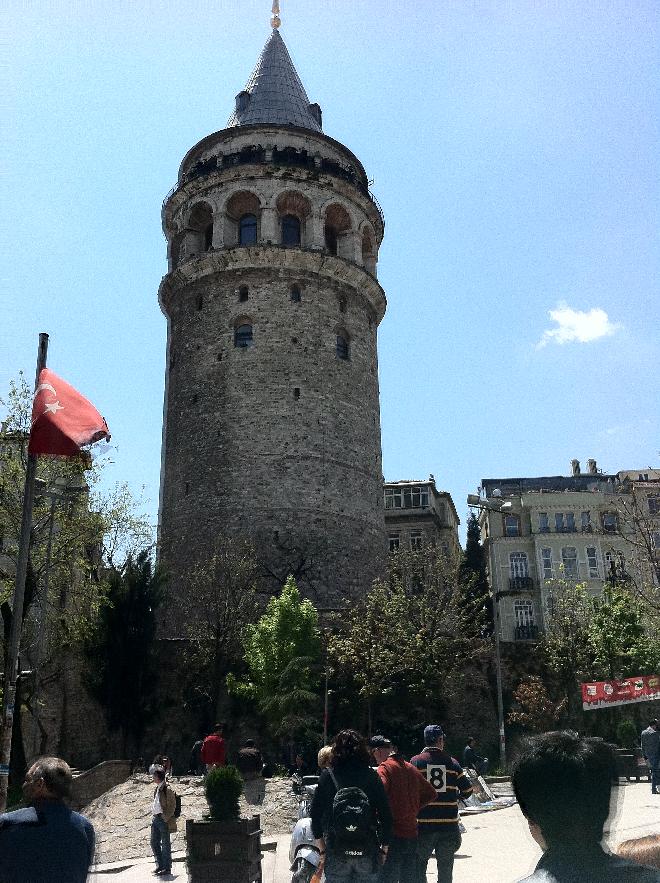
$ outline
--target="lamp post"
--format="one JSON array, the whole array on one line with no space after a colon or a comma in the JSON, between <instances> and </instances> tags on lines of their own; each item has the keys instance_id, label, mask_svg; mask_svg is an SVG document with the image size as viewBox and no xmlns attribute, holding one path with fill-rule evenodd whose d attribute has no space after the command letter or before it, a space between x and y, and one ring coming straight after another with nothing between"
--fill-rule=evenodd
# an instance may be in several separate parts
<instances>
[{"instance_id":1,"label":"lamp post","mask_svg":"<svg viewBox=\"0 0 660 883\"><path fill-rule=\"evenodd\" d=\"M503 593L495 591L493 583L494 565L492 558L492 544L489 544L489 559L488 564L493 605L495 649L496 693L499 739L499 757L501 770L506 771L506 740L504 722L501 654L500 641L499 599ZM469 507L488 512L499 512L511 508L511 502L503 502L499 504L486 505L479 496L470 494L467 498Z\"/></svg>"}]
</instances>

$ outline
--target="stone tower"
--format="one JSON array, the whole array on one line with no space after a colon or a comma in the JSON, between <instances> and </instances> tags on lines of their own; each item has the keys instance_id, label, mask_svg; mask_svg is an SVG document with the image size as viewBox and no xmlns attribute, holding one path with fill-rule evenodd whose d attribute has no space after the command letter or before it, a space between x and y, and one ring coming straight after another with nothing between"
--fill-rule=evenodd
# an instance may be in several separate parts
<instances>
[{"instance_id":1,"label":"stone tower","mask_svg":"<svg viewBox=\"0 0 660 883\"><path fill-rule=\"evenodd\" d=\"M168 244L168 272L160 285L159 300L168 321L168 336L159 533L160 557L170 572L172 592L185 608L186 582L194 563L207 557L220 536L252 537L260 556L267 588L276 590L292 572L302 592L321 606L333 606L364 592L381 570L385 553L376 332L387 303L376 277L377 254L384 230L382 211L369 190L365 169L349 149L323 133L320 106L310 103L278 30L274 28L225 128L201 140L182 160L177 185L163 203L163 225Z\"/></svg>"}]
</instances>

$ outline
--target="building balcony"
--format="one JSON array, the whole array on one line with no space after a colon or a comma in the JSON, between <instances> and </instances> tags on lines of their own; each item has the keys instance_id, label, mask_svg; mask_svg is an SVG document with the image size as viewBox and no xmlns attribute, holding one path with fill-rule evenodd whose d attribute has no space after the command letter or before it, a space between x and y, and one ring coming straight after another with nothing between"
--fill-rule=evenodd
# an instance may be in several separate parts
<instances>
[{"instance_id":1,"label":"building balcony","mask_svg":"<svg viewBox=\"0 0 660 883\"><path fill-rule=\"evenodd\" d=\"M526 625L519 625L514 628L514 641L529 641L536 640L539 635L539 627L533 624Z\"/></svg>"},{"instance_id":2,"label":"building balcony","mask_svg":"<svg viewBox=\"0 0 660 883\"><path fill-rule=\"evenodd\" d=\"M532 589L534 585L533 579L529 576L517 576L509 578L509 591L527 591Z\"/></svg>"}]
</instances>

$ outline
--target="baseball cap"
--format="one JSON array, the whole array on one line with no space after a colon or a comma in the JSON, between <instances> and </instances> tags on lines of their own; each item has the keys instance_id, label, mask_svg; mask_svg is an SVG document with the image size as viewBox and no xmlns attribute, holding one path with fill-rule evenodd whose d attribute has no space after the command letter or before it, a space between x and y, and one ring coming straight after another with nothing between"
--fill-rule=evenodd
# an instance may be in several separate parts
<instances>
[{"instance_id":1,"label":"baseball cap","mask_svg":"<svg viewBox=\"0 0 660 883\"><path fill-rule=\"evenodd\" d=\"M439 724L432 724L425 727L424 732L425 745L432 745L440 738L445 736L443 729Z\"/></svg>"},{"instance_id":2,"label":"baseball cap","mask_svg":"<svg viewBox=\"0 0 660 883\"><path fill-rule=\"evenodd\" d=\"M382 735L374 735L369 741L368 745L371 749L386 747L391 747L392 743L391 741Z\"/></svg>"}]
</instances>

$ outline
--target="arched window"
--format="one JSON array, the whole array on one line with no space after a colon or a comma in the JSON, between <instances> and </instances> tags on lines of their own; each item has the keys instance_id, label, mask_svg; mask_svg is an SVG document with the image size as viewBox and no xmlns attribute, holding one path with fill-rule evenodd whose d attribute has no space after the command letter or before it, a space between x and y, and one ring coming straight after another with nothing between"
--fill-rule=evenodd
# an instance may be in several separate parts
<instances>
[{"instance_id":1,"label":"arched window","mask_svg":"<svg viewBox=\"0 0 660 883\"><path fill-rule=\"evenodd\" d=\"M325 231L325 242L326 248L330 254L337 255L338 243L338 237L336 229L326 224Z\"/></svg>"},{"instance_id":2,"label":"arched window","mask_svg":"<svg viewBox=\"0 0 660 883\"><path fill-rule=\"evenodd\" d=\"M287 214L282 219L281 225L282 239L283 246L299 246L301 242L301 226L300 221L295 215Z\"/></svg>"},{"instance_id":3,"label":"arched window","mask_svg":"<svg viewBox=\"0 0 660 883\"><path fill-rule=\"evenodd\" d=\"M348 337L342 333L338 333L336 343L336 354L338 359L344 360L348 360L350 356L350 346Z\"/></svg>"},{"instance_id":4,"label":"arched window","mask_svg":"<svg viewBox=\"0 0 660 883\"><path fill-rule=\"evenodd\" d=\"M290 300L297 303L301 301L301 291L298 285L294 284L290 290Z\"/></svg>"},{"instance_id":5,"label":"arched window","mask_svg":"<svg viewBox=\"0 0 660 883\"><path fill-rule=\"evenodd\" d=\"M213 235L213 224L212 222L206 226L204 230L204 251L208 251L212 249Z\"/></svg>"},{"instance_id":6,"label":"arched window","mask_svg":"<svg viewBox=\"0 0 660 883\"><path fill-rule=\"evenodd\" d=\"M234 347L245 348L253 345L253 329L251 324L241 324L235 328L234 335Z\"/></svg>"},{"instance_id":7,"label":"arched window","mask_svg":"<svg viewBox=\"0 0 660 883\"><path fill-rule=\"evenodd\" d=\"M248 245L256 244L257 240L257 217L253 214L245 214L240 218L239 225L239 245L245 246Z\"/></svg>"}]
</instances>

